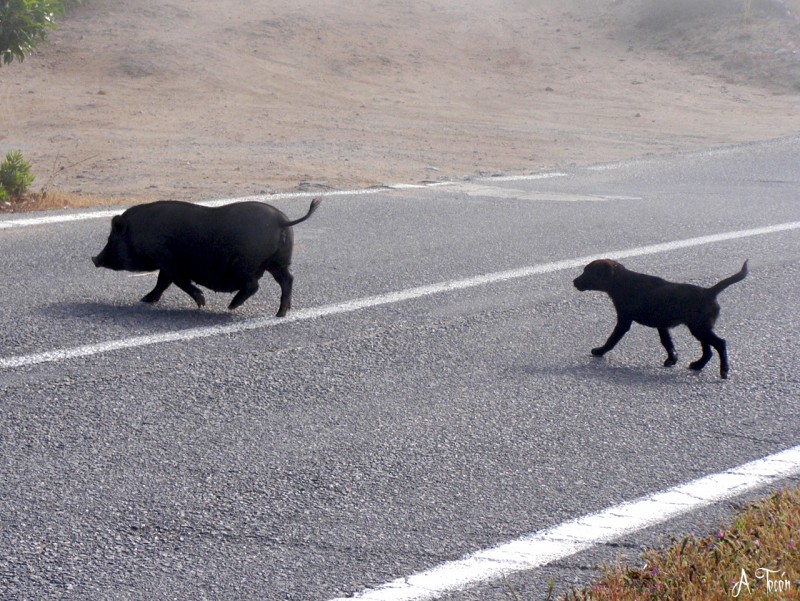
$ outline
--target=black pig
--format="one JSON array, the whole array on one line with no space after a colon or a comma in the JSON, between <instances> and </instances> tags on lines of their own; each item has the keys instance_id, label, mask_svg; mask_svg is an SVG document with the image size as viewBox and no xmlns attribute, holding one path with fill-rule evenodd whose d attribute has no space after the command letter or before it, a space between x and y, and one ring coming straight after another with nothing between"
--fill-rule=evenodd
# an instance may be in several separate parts
<instances>
[{"instance_id":1,"label":"black pig","mask_svg":"<svg viewBox=\"0 0 800 601\"><path fill-rule=\"evenodd\" d=\"M130 271L159 271L156 286L140 300L149 303L157 302L168 287L174 283L192 297L200 308L206 303L203 293L194 283L219 292L237 292L227 308L233 310L240 306L259 289L259 278L268 270L281 287L280 306L276 316L284 317L291 306L293 276L289 270L293 246L293 233L291 227L309 218L319 205L321 199L314 199L305 217L291 221L275 207L259 202L242 202L216 208L211 208L180 201L160 201L132 207L112 219L111 230L106 247L92 260L96 267Z\"/></svg>"}]
</instances>

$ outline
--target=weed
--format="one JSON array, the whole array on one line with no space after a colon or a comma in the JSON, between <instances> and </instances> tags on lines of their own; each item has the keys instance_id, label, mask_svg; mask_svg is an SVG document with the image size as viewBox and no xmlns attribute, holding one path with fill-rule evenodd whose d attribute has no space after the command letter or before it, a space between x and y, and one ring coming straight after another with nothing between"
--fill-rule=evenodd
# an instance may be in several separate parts
<instances>
[{"instance_id":1,"label":"weed","mask_svg":"<svg viewBox=\"0 0 800 601\"><path fill-rule=\"evenodd\" d=\"M729 526L701 539L692 534L680 540L672 539L670 546L661 550L648 550L642 555L643 567L633 567L619 559L614 566L602 566L603 577L588 588L573 592L562 598L577 601L690 600L724 601L737 596L743 599L800 599L800 553L797 546L800 541L800 488L777 491L769 497L751 505Z\"/></svg>"},{"instance_id":2,"label":"weed","mask_svg":"<svg viewBox=\"0 0 800 601\"><path fill-rule=\"evenodd\" d=\"M0 189L4 190L6 196L14 200L18 199L27 192L28 188L35 178L30 172L30 164L24 160L21 151L10 151L0 166Z\"/></svg>"}]
</instances>

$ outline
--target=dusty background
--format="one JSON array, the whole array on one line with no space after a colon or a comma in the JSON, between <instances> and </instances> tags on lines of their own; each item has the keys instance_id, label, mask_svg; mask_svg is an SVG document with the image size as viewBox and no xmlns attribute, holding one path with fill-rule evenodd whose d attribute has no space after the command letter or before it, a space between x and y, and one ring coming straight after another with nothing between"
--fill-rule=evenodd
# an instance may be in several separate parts
<instances>
[{"instance_id":1,"label":"dusty background","mask_svg":"<svg viewBox=\"0 0 800 601\"><path fill-rule=\"evenodd\" d=\"M0 151L21 149L37 177L32 188L130 200L165 198L202 199L309 188L339 188L460 178L477 174L528 173L574 163L588 163L794 134L800 129L800 27L793 13L799 0L315 0L234 1L230 0L86 0L68 15L34 56L0 68Z\"/></svg>"}]
</instances>

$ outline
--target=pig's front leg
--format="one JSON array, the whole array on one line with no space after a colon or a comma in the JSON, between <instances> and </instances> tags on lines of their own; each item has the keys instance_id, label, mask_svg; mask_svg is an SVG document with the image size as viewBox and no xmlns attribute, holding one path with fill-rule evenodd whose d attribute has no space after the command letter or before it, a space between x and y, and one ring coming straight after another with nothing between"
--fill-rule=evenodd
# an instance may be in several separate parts
<instances>
[{"instance_id":1,"label":"pig's front leg","mask_svg":"<svg viewBox=\"0 0 800 601\"><path fill-rule=\"evenodd\" d=\"M173 282L171 278L162 270L159 273L156 285L150 292L141 299L142 302L149 303L155 303L160 299L163 293Z\"/></svg>"}]
</instances>

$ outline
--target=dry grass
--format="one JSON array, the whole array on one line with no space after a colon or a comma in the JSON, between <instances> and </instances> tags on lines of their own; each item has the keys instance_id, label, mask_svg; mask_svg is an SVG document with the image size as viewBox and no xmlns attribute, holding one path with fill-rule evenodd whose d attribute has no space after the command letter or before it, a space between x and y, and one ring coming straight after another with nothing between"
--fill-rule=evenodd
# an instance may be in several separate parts
<instances>
[{"instance_id":1,"label":"dry grass","mask_svg":"<svg viewBox=\"0 0 800 601\"><path fill-rule=\"evenodd\" d=\"M27 194L18 199L13 199L0 203L0 213L11 213L35 211L56 210L68 208L76 209L103 206L134 204L138 199L115 197L105 197L101 198L78 194L61 192L57 190L46 191Z\"/></svg>"},{"instance_id":2,"label":"dry grass","mask_svg":"<svg viewBox=\"0 0 800 601\"><path fill-rule=\"evenodd\" d=\"M602 579L582 591L573 591L563 598L567 601L635 601L654 600L689 601L721 601L736 598L747 600L769 600L800 599L800 488L779 491L752 505L738 516L731 527L704 538L687 537L682 540L672 540L669 547L661 550L650 550L642 555L643 567L633 567L622 561L613 566L604 566Z\"/></svg>"}]
</instances>

